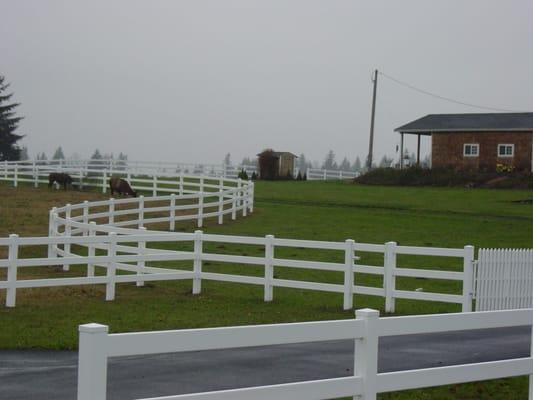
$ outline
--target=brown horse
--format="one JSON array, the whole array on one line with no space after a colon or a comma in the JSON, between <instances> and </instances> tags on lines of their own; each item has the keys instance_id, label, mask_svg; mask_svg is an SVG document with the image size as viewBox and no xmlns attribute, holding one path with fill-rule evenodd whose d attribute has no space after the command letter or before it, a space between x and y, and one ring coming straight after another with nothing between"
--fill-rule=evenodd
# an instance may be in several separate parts
<instances>
[{"instance_id":1,"label":"brown horse","mask_svg":"<svg viewBox=\"0 0 533 400\"><path fill-rule=\"evenodd\" d=\"M59 185L63 185L64 190L66 190L68 185L72 185L72 180L71 176L65 173L50 173L48 178L49 182L48 187L52 187L52 186L56 181Z\"/></svg>"},{"instance_id":2,"label":"brown horse","mask_svg":"<svg viewBox=\"0 0 533 400\"><path fill-rule=\"evenodd\" d=\"M116 177L112 177L109 181L110 190L112 195L116 192L120 195L130 195L134 197L137 197L137 192L133 190L127 181L123 179Z\"/></svg>"}]
</instances>

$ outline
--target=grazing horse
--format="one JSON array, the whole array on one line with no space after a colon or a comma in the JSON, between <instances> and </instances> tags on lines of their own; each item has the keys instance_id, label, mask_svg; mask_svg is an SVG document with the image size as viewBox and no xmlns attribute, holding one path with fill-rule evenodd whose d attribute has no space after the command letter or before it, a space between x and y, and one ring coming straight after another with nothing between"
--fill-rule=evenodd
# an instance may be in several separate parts
<instances>
[{"instance_id":1,"label":"grazing horse","mask_svg":"<svg viewBox=\"0 0 533 400\"><path fill-rule=\"evenodd\" d=\"M111 177L109 181L110 188L111 194L112 195L116 192L120 195L130 195L134 197L137 197L137 192L132 189L130 185L126 180L116 177Z\"/></svg>"},{"instance_id":2,"label":"grazing horse","mask_svg":"<svg viewBox=\"0 0 533 400\"><path fill-rule=\"evenodd\" d=\"M72 185L72 181L73 181L71 176L65 173L50 173L48 178L49 182L48 187L52 187L52 186L56 181L59 185L63 185L64 190L66 190L68 185Z\"/></svg>"}]
</instances>

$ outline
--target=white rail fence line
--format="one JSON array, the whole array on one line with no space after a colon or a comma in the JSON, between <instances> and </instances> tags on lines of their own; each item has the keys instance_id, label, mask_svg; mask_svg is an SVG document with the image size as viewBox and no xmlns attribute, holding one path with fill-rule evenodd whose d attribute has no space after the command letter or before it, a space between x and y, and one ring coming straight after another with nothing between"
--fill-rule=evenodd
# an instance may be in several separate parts
<instances>
[{"instance_id":1,"label":"white rail fence line","mask_svg":"<svg viewBox=\"0 0 533 400\"><path fill-rule=\"evenodd\" d=\"M356 319L315 322L215 328L108 334L108 326L93 323L79 326L79 348L77 400L106 400L108 358L177 352L226 349L348 339L355 341L353 375L329 379L287 383L219 391L157 397L157 399L176 400L237 400L287 398L296 400L329 399L348 396L364 400L375 400L380 393L517 376L529 375L529 400L533 400L533 344L529 357L518 358L496 361L383 373L378 373L378 342L380 337L401 335L533 325L533 309L521 310L379 318L379 312L371 309L356 310Z\"/></svg>"},{"instance_id":2,"label":"white rail fence line","mask_svg":"<svg viewBox=\"0 0 533 400\"><path fill-rule=\"evenodd\" d=\"M148 222L167 222L167 217L150 219L137 216L138 211L134 209L135 219L110 225L98 225L93 222L87 223L90 217L106 218L111 219L111 211L91 214L84 207L82 213L75 216L71 213L79 208L68 206L51 211L50 238L20 238L15 235L0 240L0 246L8 246L8 258L0 261L0 268L8 268L7 281L0 282L0 289L7 289L6 306L14 308L17 288L92 284L106 284L106 300L114 300L115 284L123 282L135 282L139 285L146 281L193 279L193 294L201 293L201 280L209 280L259 285L264 287L264 301L273 301L273 287L315 290L343 294L343 309L353 309L353 294L364 294L384 297L386 312L394 312L396 298L434 301L461 304L463 311L471 311L473 289L472 285L474 248L468 245L461 249L431 248L404 246L391 242L384 245L357 243L350 239L343 242L332 242L274 238L271 234L264 237L253 237L205 234L201 230L194 233L179 233L141 230L121 227L116 225L129 225L142 226ZM401 254L462 258L463 272L398 267L395 257ZM462 294L455 294L426 292L396 289L396 277L412 277L462 281ZM17 279L18 268L62 265L65 271L72 265L87 265L87 277L22 280ZM343 283L339 284L274 278L275 267L335 271L343 274ZM281 247L329 250L336 250L344 254L344 262L328 262L275 257L275 249ZM232 263L264 267L264 276L236 275L202 271L203 262ZM204 250L204 243L226 243L262 246L264 250L264 257L213 253ZM384 266L361 265L355 262L359 252L379 253L384 255ZM19 251L21 246L48 246L48 256L41 258L21 258ZM147 266L147 263L159 261L192 261L192 271ZM162 242L193 243L194 251L163 250L150 247L150 243ZM383 277L383 285L379 287L357 285L358 274L371 274ZM106 271L106 276L94 276L94 266L103 267ZM128 271L132 275L116 275L117 271ZM95 250L102 251L107 255L95 255ZM64 212L66 217L59 217L58 212ZM75 254L74 249L86 249ZM80 206L87 207L86 201ZM115 215L121 211L114 210Z\"/></svg>"},{"instance_id":3,"label":"white rail fence line","mask_svg":"<svg viewBox=\"0 0 533 400\"><path fill-rule=\"evenodd\" d=\"M352 171L330 170L322 169L318 169L308 168L306 171L307 180L334 180L353 179L359 176L359 173Z\"/></svg>"},{"instance_id":4,"label":"white rail fence line","mask_svg":"<svg viewBox=\"0 0 533 400\"><path fill-rule=\"evenodd\" d=\"M237 178L239 173L244 169L250 177L254 173L258 173L257 167L253 165L245 165L203 164L164 162L134 161L124 160L27 160L25 161L8 161L0 162L0 180L5 180L5 175L14 173L16 168L17 173L25 174L29 174L29 171L40 170L49 170L66 172L70 171L74 173L81 171L85 176L89 173L103 170L121 172L128 171L132 174L141 175L152 175L156 174L165 176L176 175L179 173L208 176L213 177Z\"/></svg>"},{"instance_id":5,"label":"white rail fence line","mask_svg":"<svg viewBox=\"0 0 533 400\"><path fill-rule=\"evenodd\" d=\"M229 178L186 174L182 172L177 173L165 172L145 172L141 174L127 169L86 169L82 167L63 167L43 165L10 164L0 163L0 167L4 166L4 170L0 169L0 180L12 182L16 188L20 182L33 183L36 188L41 184L48 184L48 174L60 171L70 174L73 179L73 185L80 187L78 188L91 187L101 188L103 193L107 193L109 185L109 177L118 176L125 178L131 185L133 189L140 191L151 192L153 196L163 193L174 193L183 194L219 188L232 185L237 186L249 185L251 181Z\"/></svg>"},{"instance_id":6,"label":"white rail fence line","mask_svg":"<svg viewBox=\"0 0 533 400\"><path fill-rule=\"evenodd\" d=\"M478 261L476 267L476 310L480 311L525 308L533 308L533 249L480 249L478 253Z\"/></svg>"}]
</instances>

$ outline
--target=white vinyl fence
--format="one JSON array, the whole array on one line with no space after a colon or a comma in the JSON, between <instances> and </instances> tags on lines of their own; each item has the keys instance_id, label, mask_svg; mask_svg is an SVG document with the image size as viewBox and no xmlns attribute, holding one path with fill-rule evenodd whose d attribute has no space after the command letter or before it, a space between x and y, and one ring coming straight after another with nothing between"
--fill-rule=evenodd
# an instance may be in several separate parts
<instances>
[{"instance_id":1,"label":"white vinyl fence","mask_svg":"<svg viewBox=\"0 0 533 400\"><path fill-rule=\"evenodd\" d=\"M318 169L308 168L306 172L307 180L346 180L353 179L359 176L359 173L352 171L330 170L322 169Z\"/></svg>"},{"instance_id":2,"label":"white vinyl fence","mask_svg":"<svg viewBox=\"0 0 533 400\"><path fill-rule=\"evenodd\" d=\"M476 310L481 311L526 308L533 308L533 249L480 249L478 253L478 261L476 267Z\"/></svg>"},{"instance_id":3,"label":"white vinyl fence","mask_svg":"<svg viewBox=\"0 0 533 400\"><path fill-rule=\"evenodd\" d=\"M239 173L244 169L250 178L254 172L258 173L256 165L201 164L169 162L163 162L135 161L107 159L103 160L43 160L9 161L0 162L0 180L14 181L13 177L18 176L22 181L34 182L34 174L46 177L49 172L65 172L79 176L85 177L106 171L108 176L112 173L117 174L145 175L150 176L156 175L163 176L176 176L181 173L188 175L200 175L214 177L237 178Z\"/></svg>"},{"instance_id":4,"label":"white vinyl fence","mask_svg":"<svg viewBox=\"0 0 533 400\"><path fill-rule=\"evenodd\" d=\"M474 247L466 246L462 249L430 248L406 246L399 246L392 241L383 245L359 243L349 239L344 242L332 242L274 238L271 234L264 237L253 237L207 234L200 231L193 233L181 233L154 231L147 231L141 226L151 220L137 216L140 210L133 210L134 219L123 222L109 221L115 225L87 222L92 217L111 219L111 215L125 215L118 211L88 214L88 203L82 203L85 208L69 205L51 212L50 236L45 238L22 238L15 235L0 240L0 246L8 246L8 258L0 261L0 268L7 268L7 280L0 283L0 289L7 289L6 306L15 307L17 288L94 284L106 284L106 300L114 300L116 283L135 282L139 285L146 281L193 279L193 293L200 293L202 279L264 286L264 301L273 301L273 287L315 290L341 294L343 298L343 309L352 309L354 294L364 294L384 297L386 312L395 312L395 299L399 298L462 304L462 311L471 311ZM399 267L396 262L396 256L402 254L460 258L464 267L462 272ZM460 294L439 293L396 289L396 277L413 277L462 281L462 290ZM64 270L68 270L72 264L86 266L86 276L71 278L58 278L23 280L17 278L18 268L62 265ZM273 277L276 267L332 271L337 271L342 277L343 284L281 279ZM344 262L329 262L276 257L276 249L283 248L333 250L343 254ZM264 268L263 276L238 275L203 271L203 262L242 264ZM264 248L264 256L246 256L204 250L205 243L225 243L260 246ZM384 262L381 266L356 264L356 254L362 252L383 254ZM41 258L22 258L19 249L24 246L48 246L48 256ZM357 285L357 277L359 273L381 276L383 284L379 287ZM190 269L161 268L147 265L159 261L191 261ZM175 248L187 241L193 245L193 251L155 249L154 244L163 242L176 243L165 247ZM94 276L94 266L105 268L106 276ZM152 222L168 221L166 217L152 219ZM141 228L135 229L118 226L131 224ZM74 217L73 210L84 210ZM104 252L104 255L96 255L96 251ZM117 276L117 270L126 274Z\"/></svg>"},{"instance_id":5,"label":"white vinyl fence","mask_svg":"<svg viewBox=\"0 0 533 400\"><path fill-rule=\"evenodd\" d=\"M202 182L206 181L205 190L219 186L237 186L238 182L241 186L248 181L230 178L230 174L224 175L220 174L204 175L197 173L186 173L184 169L175 171L153 168L130 167L126 165L120 167L114 166L115 169L109 168L92 163L84 165L55 164L46 164L18 162L0 163L0 181L11 181L16 188L19 183L30 183L37 187L42 184L48 184L48 177L50 173L59 172L68 173L73 179L73 185L81 189L88 187L99 188L103 193L107 193L109 186L109 178L116 176L126 179L136 191L151 192L153 196L165 193L175 193L181 195L185 193L195 193L203 189Z\"/></svg>"},{"instance_id":6,"label":"white vinyl fence","mask_svg":"<svg viewBox=\"0 0 533 400\"><path fill-rule=\"evenodd\" d=\"M353 375L323 380L304 381L228 390L157 397L162 400L264 400L277 399L308 400L331 399L350 396L362 400L376 400L378 393L389 392L507 377L529 375L529 400L533 400L533 346L529 357L459 365L382 373L378 373L378 346L379 338L390 336L533 325L533 309L521 310L379 318L379 312L371 309L356 310L356 319L267 325L109 334L107 326L93 323L79 326L79 351L77 400L106 400L108 358L177 352L225 349L350 339L355 341Z\"/></svg>"}]
</instances>

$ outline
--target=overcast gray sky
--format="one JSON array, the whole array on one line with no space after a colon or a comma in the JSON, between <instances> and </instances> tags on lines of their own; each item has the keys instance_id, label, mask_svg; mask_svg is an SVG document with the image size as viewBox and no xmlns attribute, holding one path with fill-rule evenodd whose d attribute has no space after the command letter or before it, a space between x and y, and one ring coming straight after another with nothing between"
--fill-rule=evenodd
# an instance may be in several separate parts
<instances>
[{"instance_id":1,"label":"overcast gray sky","mask_svg":"<svg viewBox=\"0 0 533 400\"><path fill-rule=\"evenodd\" d=\"M75 152L87 157L97 148L104 152L125 152L132 159L220 163L227 151L236 162L267 147L306 154L310 159L322 161L328 149L333 149L339 159L367 156L371 97L371 73L374 68L424 89L467 102L522 111L533 111L533 2L472 0L414 1L271 0L103 1L48 1L0 0L0 72L10 83L25 118L20 127L31 155L44 150L48 155L61 144L68 156ZM427 97L380 77L376 121L376 157L394 154L399 139L393 128L428 113L483 111ZM406 144L414 151L414 138Z\"/></svg>"}]
</instances>

